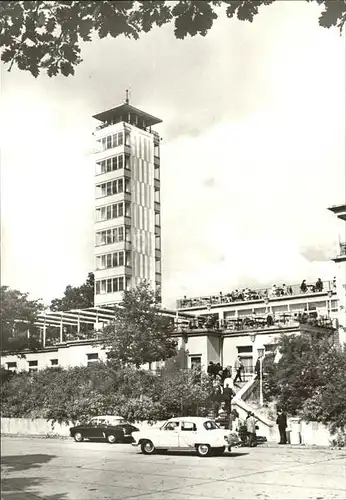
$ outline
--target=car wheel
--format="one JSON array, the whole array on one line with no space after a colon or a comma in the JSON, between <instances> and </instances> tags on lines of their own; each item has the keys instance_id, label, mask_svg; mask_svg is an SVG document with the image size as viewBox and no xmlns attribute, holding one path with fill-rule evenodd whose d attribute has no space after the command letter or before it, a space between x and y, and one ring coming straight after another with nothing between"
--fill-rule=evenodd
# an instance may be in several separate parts
<instances>
[{"instance_id":1,"label":"car wheel","mask_svg":"<svg viewBox=\"0 0 346 500\"><path fill-rule=\"evenodd\" d=\"M141 443L141 449L144 454L153 454L155 451L155 447L151 440L147 440Z\"/></svg>"},{"instance_id":2,"label":"car wheel","mask_svg":"<svg viewBox=\"0 0 346 500\"><path fill-rule=\"evenodd\" d=\"M210 455L210 445L206 444L200 444L196 445L196 451L198 455L198 456L202 457L206 457Z\"/></svg>"},{"instance_id":3,"label":"car wheel","mask_svg":"<svg viewBox=\"0 0 346 500\"><path fill-rule=\"evenodd\" d=\"M117 439L115 435L111 434L110 434L108 435L107 436L107 441L112 444L116 443L117 441Z\"/></svg>"},{"instance_id":4,"label":"car wheel","mask_svg":"<svg viewBox=\"0 0 346 500\"><path fill-rule=\"evenodd\" d=\"M79 432L76 432L73 437L75 438L73 439L77 442L82 442L84 439L83 435Z\"/></svg>"},{"instance_id":5,"label":"car wheel","mask_svg":"<svg viewBox=\"0 0 346 500\"><path fill-rule=\"evenodd\" d=\"M212 451L215 456L220 456L224 453L225 449L225 447L216 447L218 448L214 448Z\"/></svg>"}]
</instances>

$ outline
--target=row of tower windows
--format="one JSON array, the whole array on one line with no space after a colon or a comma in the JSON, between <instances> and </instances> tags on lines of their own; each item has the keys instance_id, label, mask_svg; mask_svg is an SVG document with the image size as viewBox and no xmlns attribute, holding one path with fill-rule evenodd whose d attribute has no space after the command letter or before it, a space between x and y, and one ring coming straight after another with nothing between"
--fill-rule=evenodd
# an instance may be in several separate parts
<instances>
[{"instance_id":1,"label":"row of tower windows","mask_svg":"<svg viewBox=\"0 0 346 500\"><path fill-rule=\"evenodd\" d=\"M99 246L108 244L112 244L117 242L121 242L125 240L130 241L130 227L119 226L121 227L117 227L110 229L101 231L96 233L96 246Z\"/></svg>"},{"instance_id":2,"label":"row of tower windows","mask_svg":"<svg viewBox=\"0 0 346 500\"><path fill-rule=\"evenodd\" d=\"M124 139L125 139L125 143L126 145L130 145L130 134L127 130L125 133L125 137L124 136L124 132L120 132L104 137L100 140L102 151L120 146L124 144Z\"/></svg>"},{"instance_id":3,"label":"row of tower windows","mask_svg":"<svg viewBox=\"0 0 346 500\"><path fill-rule=\"evenodd\" d=\"M130 280L126 277L118 277L116 278L112 278L100 280L96 281L95 288L97 295L102 294L123 291L128 288Z\"/></svg>"},{"instance_id":4,"label":"row of tower windows","mask_svg":"<svg viewBox=\"0 0 346 500\"><path fill-rule=\"evenodd\" d=\"M97 162L96 167L96 173L97 175L121 169L123 168L130 169L130 159L128 155L121 154L106 159L101 161Z\"/></svg>"},{"instance_id":5,"label":"row of tower windows","mask_svg":"<svg viewBox=\"0 0 346 500\"><path fill-rule=\"evenodd\" d=\"M121 178L116 180L101 184L96 186L96 198L104 197L109 196L123 192L130 193L130 180Z\"/></svg>"},{"instance_id":6,"label":"row of tower windows","mask_svg":"<svg viewBox=\"0 0 346 500\"><path fill-rule=\"evenodd\" d=\"M125 216L130 217L130 203L119 202L121 203L112 204L105 206L100 207L96 209L96 222L112 219Z\"/></svg>"},{"instance_id":7,"label":"row of tower windows","mask_svg":"<svg viewBox=\"0 0 346 500\"><path fill-rule=\"evenodd\" d=\"M98 270L112 268L127 265L125 266L130 266L131 262L131 256L130 252L119 251L121 252L107 253L109 254L100 255L96 257L96 269Z\"/></svg>"}]
</instances>

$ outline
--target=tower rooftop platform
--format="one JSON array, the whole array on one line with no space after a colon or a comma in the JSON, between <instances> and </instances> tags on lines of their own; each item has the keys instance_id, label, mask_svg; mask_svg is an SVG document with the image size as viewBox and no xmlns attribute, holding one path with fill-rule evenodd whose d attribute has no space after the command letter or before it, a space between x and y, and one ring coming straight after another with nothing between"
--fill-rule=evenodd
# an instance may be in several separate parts
<instances>
[{"instance_id":1,"label":"tower rooftop platform","mask_svg":"<svg viewBox=\"0 0 346 500\"><path fill-rule=\"evenodd\" d=\"M337 217L345 221L346 221L346 204L343 204L339 205L335 205L331 207L328 208L328 210L332 211Z\"/></svg>"},{"instance_id":2,"label":"tower rooftop platform","mask_svg":"<svg viewBox=\"0 0 346 500\"><path fill-rule=\"evenodd\" d=\"M103 122L108 122L115 121L113 122L124 121L128 121L127 119L129 115L136 116L142 120L144 120L147 126L152 126L162 122L162 120L147 113L127 103L124 103L120 105L105 111L98 113L92 117Z\"/></svg>"}]
</instances>

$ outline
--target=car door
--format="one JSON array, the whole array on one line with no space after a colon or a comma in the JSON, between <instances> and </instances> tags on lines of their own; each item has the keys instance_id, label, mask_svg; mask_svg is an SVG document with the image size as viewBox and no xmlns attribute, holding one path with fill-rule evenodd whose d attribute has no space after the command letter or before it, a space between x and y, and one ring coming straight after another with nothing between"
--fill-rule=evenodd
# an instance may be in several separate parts
<instances>
[{"instance_id":1,"label":"car door","mask_svg":"<svg viewBox=\"0 0 346 500\"><path fill-rule=\"evenodd\" d=\"M101 438L103 437L102 433L101 422L100 420L95 418L91 420L88 426L87 435L88 438L93 439Z\"/></svg>"},{"instance_id":2,"label":"car door","mask_svg":"<svg viewBox=\"0 0 346 500\"><path fill-rule=\"evenodd\" d=\"M160 432L159 435L158 446L165 448L179 448L179 433L180 421L168 421L165 425Z\"/></svg>"},{"instance_id":3,"label":"car door","mask_svg":"<svg viewBox=\"0 0 346 500\"><path fill-rule=\"evenodd\" d=\"M181 425L179 433L179 447L181 448L185 448L189 449L194 447L196 440L197 432L197 428L195 423L187 420L181 422Z\"/></svg>"},{"instance_id":4,"label":"car door","mask_svg":"<svg viewBox=\"0 0 346 500\"><path fill-rule=\"evenodd\" d=\"M110 425L108 420L106 419L99 419L99 420L94 432L95 438L102 439L106 439L109 432Z\"/></svg>"}]
</instances>

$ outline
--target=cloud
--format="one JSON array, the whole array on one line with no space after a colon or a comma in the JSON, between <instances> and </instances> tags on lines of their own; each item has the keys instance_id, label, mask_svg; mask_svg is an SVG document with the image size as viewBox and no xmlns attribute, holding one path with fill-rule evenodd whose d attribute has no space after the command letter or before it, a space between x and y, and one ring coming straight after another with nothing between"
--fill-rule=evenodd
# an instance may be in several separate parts
<instances>
[{"instance_id":1,"label":"cloud","mask_svg":"<svg viewBox=\"0 0 346 500\"><path fill-rule=\"evenodd\" d=\"M325 246L309 246L301 249L301 254L307 261L312 262L319 262L330 261L330 260L334 255L332 248Z\"/></svg>"}]
</instances>

